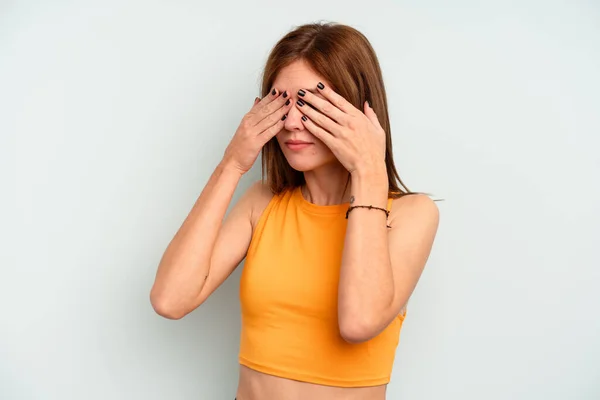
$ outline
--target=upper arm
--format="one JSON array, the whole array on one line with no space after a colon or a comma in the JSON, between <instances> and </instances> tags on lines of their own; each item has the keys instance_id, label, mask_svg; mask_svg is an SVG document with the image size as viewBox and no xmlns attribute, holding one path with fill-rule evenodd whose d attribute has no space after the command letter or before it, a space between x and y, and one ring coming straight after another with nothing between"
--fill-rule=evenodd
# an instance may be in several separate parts
<instances>
[{"instance_id":1,"label":"upper arm","mask_svg":"<svg viewBox=\"0 0 600 400\"><path fill-rule=\"evenodd\" d=\"M212 253L208 274L204 285L197 300L197 305L202 304L225 280L232 273L245 257L250 244L253 232L253 227L256 214L262 212L266 206L266 186L259 181L251 185L232 208L224 220L218 233Z\"/></svg>"},{"instance_id":2,"label":"upper arm","mask_svg":"<svg viewBox=\"0 0 600 400\"><path fill-rule=\"evenodd\" d=\"M390 221L391 228L388 233L388 238L390 258L393 273L395 290L393 303L394 315L398 314L406 305L421 275L430 254L439 223L439 213L436 203L425 195L407 195L395 200L394 199Z\"/></svg>"}]
</instances>

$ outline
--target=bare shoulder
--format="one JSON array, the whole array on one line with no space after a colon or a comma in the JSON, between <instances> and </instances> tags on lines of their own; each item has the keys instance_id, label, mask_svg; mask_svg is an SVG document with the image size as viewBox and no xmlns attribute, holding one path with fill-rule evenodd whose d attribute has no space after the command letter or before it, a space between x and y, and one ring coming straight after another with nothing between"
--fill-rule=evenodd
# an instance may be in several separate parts
<instances>
[{"instance_id":1,"label":"bare shoulder","mask_svg":"<svg viewBox=\"0 0 600 400\"><path fill-rule=\"evenodd\" d=\"M439 223L439 210L436 203L428 196L423 194L413 194L400 197L393 200L389 218L390 223L393 227L398 225L417 224L427 226L435 231Z\"/></svg>"},{"instance_id":2,"label":"bare shoulder","mask_svg":"<svg viewBox=\"0 0 600 400\"><path fill-rule=\"evenodd\" d=\"M260 217L273 197L274 195L267 183L266 183L261 180L256 181L249 187L244 195L249 204L250 210L250 217L251 223L254 228Z\"/></svg>"}]
</instances>

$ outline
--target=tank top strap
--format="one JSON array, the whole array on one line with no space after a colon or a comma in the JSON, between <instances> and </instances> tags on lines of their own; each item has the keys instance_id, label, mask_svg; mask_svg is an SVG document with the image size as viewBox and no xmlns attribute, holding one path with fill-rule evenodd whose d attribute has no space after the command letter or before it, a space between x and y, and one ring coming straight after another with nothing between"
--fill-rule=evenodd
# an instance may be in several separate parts
<instances>
[{"instance_id":1,"label":"tank top strap","mask_svg":"<svg viewBox=\"0 0 600 400\"><path fill-rule=\"evenodd\" d=\"M394 199L390 197L389 199L388 197L387 207L387 211L390 212L391 210L393 200Z\"/></svg>"}]
</instances>

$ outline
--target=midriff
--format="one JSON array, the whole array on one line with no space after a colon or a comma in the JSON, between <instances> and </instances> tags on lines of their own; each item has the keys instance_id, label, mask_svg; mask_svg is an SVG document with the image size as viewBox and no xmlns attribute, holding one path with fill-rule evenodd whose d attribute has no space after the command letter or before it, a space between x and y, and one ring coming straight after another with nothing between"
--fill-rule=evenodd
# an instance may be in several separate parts
<instances>
[{"instance_id":1,"label":"midriff","mask_svg":"<svg viewBox=\"0 0 600 400\"><path fill-rule=\"evenodd\" d=\"M304 400L308 399L315 400L385 400L387 384L367 387L358 387L350 388L327 386L293 380L275 376L256 371L240 364L239 380L237 394L237 400L268 400L272 399L283 400Z\"/></svg>"}]
</instances>

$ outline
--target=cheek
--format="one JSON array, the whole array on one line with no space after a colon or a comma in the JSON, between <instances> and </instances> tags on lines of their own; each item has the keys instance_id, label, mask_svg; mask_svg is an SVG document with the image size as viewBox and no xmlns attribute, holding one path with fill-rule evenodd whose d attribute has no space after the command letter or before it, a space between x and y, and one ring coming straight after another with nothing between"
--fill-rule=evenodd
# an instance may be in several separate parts
<instances>
[{"instance_id":1,"label":"cheek","mask_svg":"<svg viewBox=\"0 0 600 400\"><path fill-rule=\"evenodd\" d=\"M278 134L274 136L276 137L274 137L278 144L281 150L285 152L286 148L285 149L284 139L281 133Z\"/></svg>"},{"instance_id":2,"label":"cheek","mask_svg":"<svg viewBox=\"0 0 600 400\"><path fill-rule=\"evenodd\" d=\"M314 153L319 155L325 158L328 158L333 157L333 154L329 148L321 141L320 140L313 136L314 140L315 140Z\"/></svg>"}]
</instances>

